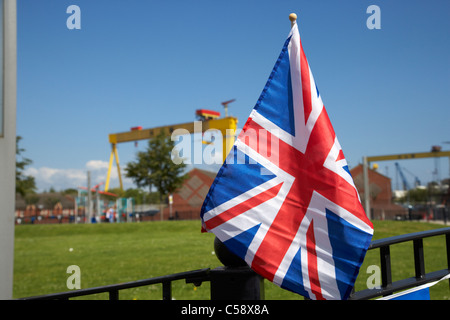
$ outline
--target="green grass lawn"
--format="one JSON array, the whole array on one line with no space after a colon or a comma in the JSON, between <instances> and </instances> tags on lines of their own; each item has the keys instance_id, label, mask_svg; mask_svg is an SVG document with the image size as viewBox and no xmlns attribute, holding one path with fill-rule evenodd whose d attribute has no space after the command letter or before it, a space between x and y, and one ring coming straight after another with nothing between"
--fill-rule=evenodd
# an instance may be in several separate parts
<instances>
[{"instance_id":1,"label":"green grass lawn","mask_svg":"<svg viewBox=\"0 0 450 320\"><path fill-rule=\"evenodd\" d=\"M136 280L204 268L214 268L221 265L213 251L214 235L200 232L200 220L196 221L174 221L135 223L76 225L20 225L15 228L14 298L68 291L66 280L71 275L65 272L70 265L79 265L81 272L81 289ZM414 269L412 253L412 243L391 246L393 277L393 281L414 275ZM410 222L375 221L375 239L401 234L443 227L438 225ZM426 272L446 268L445 245L444 236L424 240ZM175 299L209 299L209 282L203 283L199 288L180 280L172 283L172 294ZM120 291L120 299L161 299L162 295L161 285L155 285ZM372 264L379 264L379 250L370 250L367 255L357 280L356 286L357 290L366 289L366 280L371 274L366 273L367 267ZM303 298L265 281L265 299L301 299ZM450 299L449 284L447 280L431 288L431 299ZM83 298L102 299L107 298L107 293Z\"/></svg>"}]
</instances>

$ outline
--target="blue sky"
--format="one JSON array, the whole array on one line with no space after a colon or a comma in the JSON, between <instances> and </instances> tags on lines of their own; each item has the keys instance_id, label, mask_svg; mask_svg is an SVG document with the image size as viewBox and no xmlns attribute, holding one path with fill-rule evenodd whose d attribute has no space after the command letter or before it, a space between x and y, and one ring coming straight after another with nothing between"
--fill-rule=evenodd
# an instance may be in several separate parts
<instances>
[{"instance_id":1,"label":"blue sky","mask_svg":"<svg viewBox=\"0 0 450 320\"><path fill-rule=\"evenodd\" d=\"M432 145L442 145L444 150L450 149L450 145L442 143L450 140L450 2L446 0L417 1L349 0L288 1L250 0L211 1L77 0L18 0L18 68L17 133L23 137L22 145L33 162L27 172L36 176L38 188L43 191L51 186L57 189L86 185L86 170L92 170L95 184L104 181L110 150L107 134L126 131L135 126L152 127L193 121L195 110L201 108L223 111L220 102L235 98L229 110L242 127L256 102L274 65L290 28L289 13L297 12L303 47L326 108L350 166L360 164L363 156L430 151ZM401 165L419 177L423 183L430 181L435 164L434 159L402 161ZM381 29L369 30L366 25L368 5L379 5L381 12ZM81 30L68 30L66 8L77 4L81 10ZM137 149L133 143L118 145L121 166L134 159L136 151L146 146L141 141ZM394 162L379 162L380 171L396 180ZM449 160L444 158L439 161L440 179L449 176Z\"/></svg>"}]
</instances>

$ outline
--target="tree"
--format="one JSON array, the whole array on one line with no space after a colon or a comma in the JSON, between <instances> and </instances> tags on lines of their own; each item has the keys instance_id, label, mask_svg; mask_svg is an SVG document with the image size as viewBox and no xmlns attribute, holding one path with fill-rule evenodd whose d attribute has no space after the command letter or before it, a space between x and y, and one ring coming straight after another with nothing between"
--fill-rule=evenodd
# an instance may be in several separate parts
<instances>
[{"instance_id":1,"label":"tree","mask_svg":"<svg viewBox=\"0 0 450 320\"><path fill-rule=\"evenodd\" d=\"M73 197L79 196L78 195L78 190L74 188L68 188L66 189L61 191L61 192L63 195L67 195Z\"/></svg>"},{"instance_id":2,"label":"tree","mask_svg":"<svg viewBox=\"0 0 450 320\"><path fill-rule=\"evenodd\" d=\"M142 189L138 188L131 188L124 191L123 192L123 197L128 198L134 198L135 200L135 204L140 205L149 203L154 204L159 204L160 202L159 192L147 192ZM110 192L115 193L114 191L110 191ZM114 190L116 189L111 189Z\"/></svg>"},{"instance_id":3,"label":"tree","mask_svg":"<svg viewBox=\"0 0 450 320\"><path fill-rule=\"evenodd\" d=\"M16 139L16 193L20 193L23 198L29 193L34 194L36 189L35 181L34 177L24 175L23 172L26 166L30 165L33 160L23 157L22 154L25 150L25 149L19 147L19 143L22 138L21 136L17 136Z\"/></svg>"},{"instance_id":4,"label":"tree","mask_svg":"<svg viewBox=\"0 0 450 320\"><path fill-rule=\"evenodd\" d=\"M147 150L137 153L137 161L128 163L125 169L126 175L134 181L138 187L149 187L149 191L152 192L152 185L159 191L161 207L163 202L162 199L178 189L186 178L188 174L182 174L186 165L183 162L179 164L175 164L172 159L172 154L174 150L174 141L162 131L158 136L153 139L149 140ZM162 206L161 208L161 220L162 218Z\"/></svg>"}]
</instances>

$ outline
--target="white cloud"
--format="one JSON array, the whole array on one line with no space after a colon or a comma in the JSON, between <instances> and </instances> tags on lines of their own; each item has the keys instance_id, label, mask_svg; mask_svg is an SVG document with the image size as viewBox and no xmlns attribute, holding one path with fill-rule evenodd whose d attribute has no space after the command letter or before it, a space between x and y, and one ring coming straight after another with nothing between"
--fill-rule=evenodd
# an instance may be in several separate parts
<instances>
[{"instance_id":1,"label":"white cloud","mask_svg":"<svg viewBox=\"0 0 450 320\"><path fill-rule=\"evenodd\" d=\"M86 163L86 168L89 170L95 170L108 169L109 163L105 161L99 160L91 160Z\"/></svg>"},{"instance_id":2,"label":"white cloud","mask_svg":"<svg viewBox=\"0 0 450 320\"><path fill-rule=\"evenodd\" d=\"M39 193L52 187L56 190L63 190L69 188L87 187L87 172L91 171L91 185L93 186L106 181L108 166L108 162L100 160L91 160L86 163L85 168L81 169L64 169L44 167L37 168L31 167L27 168L24 172L25 175L30 175L35 177L36 185ZM110 188L117 187L119 186L118 174L115 166L114 166L111 173ZM134 187L131 180L126 178L122 175L124 186L124 188Z\"/></svg>"}]
</instances>

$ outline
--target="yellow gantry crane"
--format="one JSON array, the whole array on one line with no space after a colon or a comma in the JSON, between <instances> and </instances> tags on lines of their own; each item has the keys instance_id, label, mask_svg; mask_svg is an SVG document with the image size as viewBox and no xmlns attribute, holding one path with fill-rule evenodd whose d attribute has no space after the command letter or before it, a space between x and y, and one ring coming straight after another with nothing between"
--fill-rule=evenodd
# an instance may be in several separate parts
<instances>
[{"instance_id":1,"label":"yellow gantry crane","mask_svg":"<svg viewBox=\"0 0 450 320\"><path fill-rule=\"evenodd\" d=\"M109 134L109 141L112 147L110 157L108 171L105 186L105 193L109 188L110 178L114 157L116 162L120 186L121 189L123 189L117 146L118 143L133 142L155 138L162 130L170 135L178 133L174 130L181 129L186 129L177 132L185 132L179 134L184 134L188 131L190 134L197 133L203 133L208 130L217 130L221 132L223 139L223 159L224 161L234 143L238 120L234 117L228 117L220 118L220 113L215 111L203 109L197 109L196 113L198 121L179 124L156 127L148 129L142 129L142 127L133 127L130 131L111 134ZM235 100L227 101L226 104L227 104Z\"/></svg>"},{"instance_id":2,"label":"yellow gantry crane","mask_svg":"<svg viewBox=\"0 0 450 320\"><path fill-rule=\"evenodd\" d=\"M364 205L367 216L370 218L370 201L369 180L368 169L370 166L370 162L377 161L401 160L412 159L433 158L448 157L450 162L450 151L441 151L441 146L432 146L431 152L410 153L402 154L398 154L364 157L363 158L363 168L364 190Z\"/></svg>"}]
</instances>

